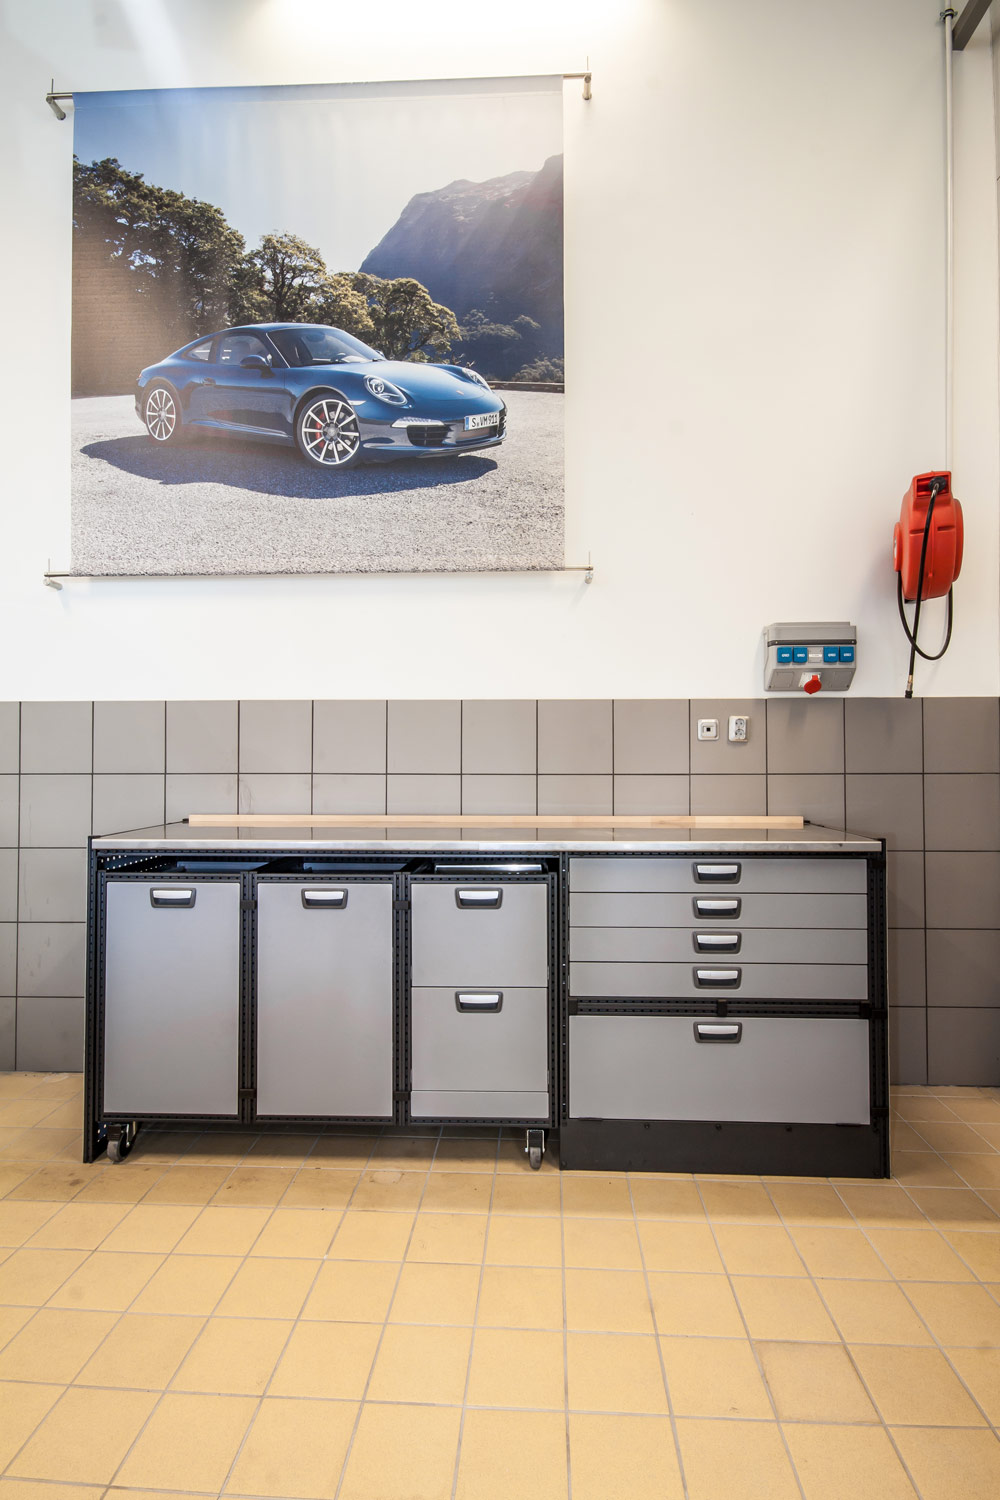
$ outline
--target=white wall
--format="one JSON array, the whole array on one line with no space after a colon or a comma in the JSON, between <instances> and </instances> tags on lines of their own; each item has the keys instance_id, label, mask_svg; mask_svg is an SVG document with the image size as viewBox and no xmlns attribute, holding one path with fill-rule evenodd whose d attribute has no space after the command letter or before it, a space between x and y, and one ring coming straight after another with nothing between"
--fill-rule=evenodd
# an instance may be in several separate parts
<instances>
[{"instance_id":1,"label":"white wall","mask_svg":"<svg viewBox=\"0 0 1000 1500\"><path fill-rule=\"evenodd\" d=\"M862 632L855 693L901 693L906 661L889 561L891 528L910 475L943 461L943 135L940 0L615 0L508 0L499 8L448 0L368 6L325 0L3 0L5 41L0 79L0 200L8 212L0 246L5 356L0 364L4 498L0 515L0 698L650 696L746 695L759 692L759 629L771 619L851 618ZM41 587L43 569L68 565L71 124L58 124L42 100L49 83L76 90L577 71L591 61L594 100L566 84L567 562L594 560L597 579L588 588L578 575L71 583L59 594ZM924 694L998 693L997 228L988 27L956 64L958 152L958 409L954 470L970 533L952 650L940 667L919 669Z\"/></svg>"}]
</instances>

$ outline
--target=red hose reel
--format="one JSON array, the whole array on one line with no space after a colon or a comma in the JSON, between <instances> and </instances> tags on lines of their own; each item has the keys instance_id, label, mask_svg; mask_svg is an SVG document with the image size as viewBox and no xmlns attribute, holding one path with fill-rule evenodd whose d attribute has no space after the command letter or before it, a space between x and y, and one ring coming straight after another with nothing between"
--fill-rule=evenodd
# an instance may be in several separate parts
<instances>
[{"instance_id":1,"label":"red hose reel","mask_svg":"<svg viewBox=\"0 0 1000 1500\"><path fill-rule=\"evenodd\" d=\"M960 574L963 557L964 530L961 504L951 494L951 473L947 470L916 475L902 502L899 522L895 524L893 540L893 567L901 576L902 594L905 601L945 597ZM920 589L920 569L929 509L931 513L924 562L923 585Z\"/></svg>"}]
</instances>

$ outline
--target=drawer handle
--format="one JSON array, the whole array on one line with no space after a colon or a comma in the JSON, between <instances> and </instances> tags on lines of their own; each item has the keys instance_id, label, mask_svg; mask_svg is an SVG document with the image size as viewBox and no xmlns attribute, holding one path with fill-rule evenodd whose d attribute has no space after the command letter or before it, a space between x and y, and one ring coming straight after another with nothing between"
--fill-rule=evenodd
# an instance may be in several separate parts
<instances>
[{"instance_id":1,"label":"drawer handle","mask_svg":"<svg viewBox=\"0 0 1000 1500\"><path fill-rule=\"evenodd\" d=\"M348 899L348 890L341 888L302 888L301 897L303 907L310 909L342 909L346 907Z\"/></svg>"},{"instance_id":2,"label":"drawer handle","mask_svg":"<svg viewBox=\"0 0 1000 1500\"><path fill-rule=\"evenodd\" d=\"M731 952L735 953L740 951L742 934L735 933L695 932L693 936L695 950L699 953L717 951Z\"/></svg>"},{"instance_id":3,"label":"drawer handle","mask_svg":"<svg viewBox=\"0 0 1000 1500\"><path fill-rule=\"evenodd\" d=\"M695 898L693 905L696 917L731 917L738 918L741 913L741 898L717 899Z\"/></svg>"},{"instance_id":4,"label":"drawer handle","mask_svg":"<svg viewBox=\"0 0 1000 1500\"><path fill-rule=\"evenodd\" d=\"M741 968L721 969L696 968L693 970L696 986L701 987L708 987L717 988L722 987L735 988L739 986L741 977Z\"/></svg>"},{"instance_id":5,"label":"drawer handle","mask_svg":"<svg viewBox=\"0 0 1000 1500\"><path fill-rule=\"evenodd\" d=\"M739 863L730 864L716 862L705 864L694 864L694 879L701 883L734 883L740 879L741 867Z\"/></svg>"},{"instance_id":6,"label":"drawer handle","mask_svg":"<svg viewBox=\"0 0 1000 1500\"><path fill-rule=\"evenodd\" d=\"M498 909L502 903L502 888L474 888L468 889L456 888L455 894L457 906L463 909Z\"/></svg>"},{"instance_id":7,"label":"drawer handle","mask_svg":"<svg viewBox=\"0 0 1000 1500\"><path fill-rule=\"evenodd\" d=\"M701 1023L695 1022L693 1029L696 1043L740 1043L742 1035L742 1023L721 1023L707 1022Z\"/></svg>"},{"instance_id":8,"label":"drawer handle","mask_svg":"<svg viewBox=\"0 0 1000 1500\"><path fill-rule=\"evenodd\" d=\"M170 887L166 888L150 888L150 900L151 906L161 908L173 907L182 908L191 908L195 905L196 893L194 888Z\"/></svg>"},{"instance_id":9,"label":"drawer handle","mask_svg":"<svg viewBox=\"0 0 1000 1500\"><path fill-rule=\"evenodd\" d=\"M503 992L455 992L456 1009L460 1012L467 1013L498 1013L502 1010Z\"/></svg>"}]
</instances>

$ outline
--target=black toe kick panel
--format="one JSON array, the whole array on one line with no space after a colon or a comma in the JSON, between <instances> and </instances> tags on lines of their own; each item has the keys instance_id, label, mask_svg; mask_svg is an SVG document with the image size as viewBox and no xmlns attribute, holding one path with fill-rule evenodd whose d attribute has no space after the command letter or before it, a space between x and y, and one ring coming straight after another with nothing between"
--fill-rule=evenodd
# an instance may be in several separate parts
<instances>
[{"instance_id":1,"label":"black toe kick panel","mask_svg":"<svg viewBox=\"0 0 1000 1500\"><path fill-rule=\"evenodd\" d=\"M884 1177L889 1173L882 1131L876 1126L849 1126L763 1122L728 1122L615 1120L609 1121L572 1119L562 1123L559 1140L560 1166L569 1170L706 1173L788 1176Z\"/></svg>"}]
</instances>

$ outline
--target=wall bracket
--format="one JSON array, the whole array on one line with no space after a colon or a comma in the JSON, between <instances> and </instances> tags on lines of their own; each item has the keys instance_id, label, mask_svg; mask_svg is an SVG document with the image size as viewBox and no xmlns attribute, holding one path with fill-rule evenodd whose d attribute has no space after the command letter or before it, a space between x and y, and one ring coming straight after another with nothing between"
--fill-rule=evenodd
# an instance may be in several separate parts
<instances>
[{"instance_id":1,"label":"wall bracket","mask_svg":"<svg viewBox=\"0 0 1000 1500\"><path fill-rule=\"evenodd\" d=\"M67 118L67 112L61 108L60 101L73 99L73 92L54 92L54 78L50 84L50 89L45 96L45 101L52 110L58 120L62 121Z\"/></svg>"}]
</instances>

